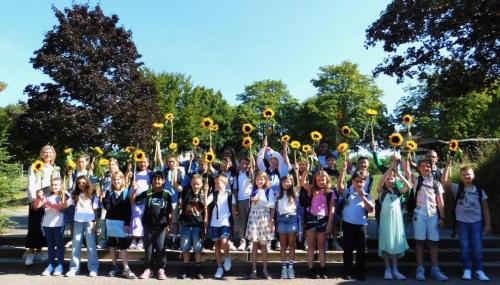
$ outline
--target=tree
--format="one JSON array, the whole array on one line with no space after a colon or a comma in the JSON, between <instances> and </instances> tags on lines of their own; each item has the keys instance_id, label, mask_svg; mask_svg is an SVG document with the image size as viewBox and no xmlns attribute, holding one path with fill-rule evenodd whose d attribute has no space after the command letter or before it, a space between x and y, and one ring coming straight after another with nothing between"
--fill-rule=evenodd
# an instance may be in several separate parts
<instances>
[{"instance_id":1,"label":"tree","mask_svg":"<svg viewBox=\"0 0 500 285\"><path fill-rule=\"evenodd\" d=\"M18 118L12 135L17 145L26 155L38 151L43 144L50 143L59 149L68 146L84 150L90 146L113 147L122 147L132 143L145 147L151 144L151 123L161 117L157 106L158 96L154 84L146 80L140 70L142 63L138 61L140 56L131 38L132 33L118 26L118 15L106 16L98 4L93 10L87 4L83 5L74 4L71 8L67 8L63 11L53 8L58 24L45 35L43 45L30 61L35 69L40 69L52 79L52 83L43 83L38 86L29 85L24 89L29 98L27 103L23 104L27 111Z\"/></svg>"},{"instance_id":2,"label":"tree","mask_svg":"<svg viewBox=\"0 0 500 285\"><path fill-rule=\"evenodd\" d=\"M17 177L19 173L20 167L17 163L12 163L12 158L7 149L7 138L5 130L0 130L0 209L3 209L13 200L16 193L19 189L17 186L13 177ZM11 223L8 218L5 214L0 213L0 230Z\"/></svg>"},{"instance_id":3,"label":"tree","mask_svg":"<svg viewBox=\"0 0 500 285\"><path fill-rule=\"evenodd\" d=\"M391 76L397 76L399 83L406 77L423 79L432 78L441 86L446 86L452 92L441 92L441 96L451 96L464 95L474 91L481 92L484 87L488 87L498 78L500 70L500 46L497 41L500 36L498 16L498 1L492 0L483 0L471 1L463 0L453 1L449 0L429 1L393 0L381 14L380 18L373 23L366 31L366 47L373 47L379 42L383 42L383 50L391 54L374 70L375 76L382 73Z\"/></svg>"}]
</instances>

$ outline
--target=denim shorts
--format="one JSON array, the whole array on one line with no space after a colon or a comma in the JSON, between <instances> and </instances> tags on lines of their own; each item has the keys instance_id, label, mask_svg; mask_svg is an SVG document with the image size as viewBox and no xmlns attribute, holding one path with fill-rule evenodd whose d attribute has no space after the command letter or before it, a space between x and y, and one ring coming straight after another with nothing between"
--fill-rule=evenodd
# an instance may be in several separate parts
<instances>
[{"instance_id":1,"label":"denim shorts","mask_svg":"<svg viewBox=\"0 0 500 285\"><path fill-rule=\"evenodd\" d=\"M181 225L180 230L181 239L180 240L180 248L182 252L189 252L192 248L194 252L201 252L203 247L200 238L201 228L199 227L192 227Z\"/></svg>"},{"instance_id":2,"label":"denim shorts","mask_svg":"<svg viewBox=\"0 0 500 285\"><path fill-rule=\"evenodd\" d=\"M316 216L306 211L305 210L304 219L304 229L305 231L326 232L326 229L328 221L328 217L326 216Z\"/></svg>"},{"instance_id":3,"label":"denim shorts","mask_svg":"<svg viewBox=\"0 0 500 285\"><path fill-rule=\"evenodd\" d=\"M413 220L414 238L416 240L420 240L439 241L440 236L439 233L438 215L436 214L430 217L427 215L422 215L415 212Z\"/></svg>"},{"instance_id":4,"label":"denim shorts","mask_svg":"<svg viewBox=\"0 0 500 285\"><path fill-rule=\"evenodd\" d=\"M278 233L282 234L297 233L298 229L298 219L297 215L293 215L283 214L278 216L277 231Z\"/></svg>"},{"instance_id":5,"label":"denim shorts","mask_svg":"<svg viewBox=\"0 0 500 285\"><path fill-rule=\"evenodd\" d=\"M213 241L215 241L223 239L228 239L230 235L230 227L226 226L223 226L219 227L210 227L210 236Z\"/></svg>"}]
</instances>

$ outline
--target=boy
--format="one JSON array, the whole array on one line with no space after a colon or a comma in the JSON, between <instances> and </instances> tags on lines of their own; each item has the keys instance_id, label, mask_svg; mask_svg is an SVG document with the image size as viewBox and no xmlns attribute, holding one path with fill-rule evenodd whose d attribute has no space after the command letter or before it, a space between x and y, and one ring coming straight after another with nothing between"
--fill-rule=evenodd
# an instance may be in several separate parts
<instances>
[{"instance_id":1,"label":"boy","mask_svg":"<svg viewBox=\"0 0 500 285\"><path fill-rule=\"evenodd\" d=\"M473 169L469 166L464 166L460 168L460 183L451 183L450 177L451 167L451 160L445 168L442 178L442 182L446 190L451 190L455 200L455 214L461 248L464 270L462 278L466 280L472 280L472 262L476 269L474 277L482 281L488 281L490 280L483 270L482 259L482 236L487 234L491 231L490 220L490 215L487 200L488 197L484 191L477 188L473 183L475 177Z\"/></svg>"},{"instance_id":2,"label":"boy","mask_svg":"<svg viewBox=\"0 0 500 285\"><path fill-rule=\"evenodd\" d=\"M236 214L238 227L235 227L234 231L237 231L240 239L239 245L237 249L238 251L242 251L246 249L246 245L245 234L247 225L248 217L250 210L250 196L252 192L253 185L252 184L253 170L249 167L250 163L250 158L247 156L245 156L240 159L239 172L235 179L236 191L234 194L236 199L236 206L235 212Z\"/></svg>"}]
</instances>

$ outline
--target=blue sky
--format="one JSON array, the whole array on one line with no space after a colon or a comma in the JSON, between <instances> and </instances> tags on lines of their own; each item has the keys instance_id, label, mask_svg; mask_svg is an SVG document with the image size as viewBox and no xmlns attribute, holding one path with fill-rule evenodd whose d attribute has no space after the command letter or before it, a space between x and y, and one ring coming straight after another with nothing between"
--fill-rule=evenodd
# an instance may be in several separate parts
<instances>
[{"instance_id":1,"label":"blue sky","mask_svg":"<svg viewBox=\"0 0 500 285\"><path fill-rule=\"evenodd\" d=\"M170 1L101 0L101 5L106 14L118 14L121 25L133 32L133 37L145 65L155 71L180 72L191 76L194 83L221 91L229 102L236 104L236 95L242 92L245 86L262 79L280 79L287 85L292 95L302 101L314 95L316 91L309 81L317 75L320 66L340 63L346 59L358 64L363 73L370 74L374 67L386 56L380 47L367 50L363 47L366 29L380 14L390 1L384 0L333 1L321 0L256 0L248 1L226 0L184 0ZM5 1L0 2L0 8L3 12L0 18L0 80L8 83L8 88L0 94L0 107L28 98L22 91L27 84L36 84L50 80L41 71L32 69L29 59L35 50L41 47L44 35L57 23L50 5L60 8L71 5L72 1ZM403 88L407 85L398 85L393 77L379 76L375 82L384 92L383 100L391 111L399 98L405 94ZM98 2L88 1L92 5Z\"/></svg>"}]
</instances>

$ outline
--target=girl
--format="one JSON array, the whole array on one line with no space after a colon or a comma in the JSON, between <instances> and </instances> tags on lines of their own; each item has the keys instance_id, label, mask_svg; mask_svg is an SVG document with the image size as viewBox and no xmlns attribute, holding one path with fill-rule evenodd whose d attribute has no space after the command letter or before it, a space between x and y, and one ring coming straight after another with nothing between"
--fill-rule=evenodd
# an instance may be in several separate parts
<instances>
[{"instance_id":1,"label":"girl","mask_svg":"<svg viewBox=\"0 0 500 285\"><path fill-rule=\"evenodd\" d=\"M96 238L97 226L99 222L98 210L99 208L99 200L95 193L95 190L86 176L82 175L77 178L75 182L75 188L71 194L71 198L67 200L67 205L74 205L75 207L74 226L72 244L72 257L69 270L65 276L68 277L73 277L78 273L80 268L81 248L83 236L85 237L87 250L87 256L88 260L87 264L89 272L89 277L96 277L98 272L99 262L96 249Z\"/></svg>"},{"instance_id":2,"label":"girl","mask_svg":"<svg viewBox=\"0 0 500 285\"><path fill-rule=\"evenodd\" d=\"M255 178L255 184L256 188L253 190L250 198L251 204L246 231L246 237L252 244L251 260L252 262L252 271L250 275L250 279L256 279L257 277L256 263L257 255L257 251L260 247L262 253L263 271L263 275L265 279L271 279L271 275L267 272L267 243L271 241L274 237L274 211L275 197L270 187L270 182L266 172L261 171Z\"/></svg>"},{"instance_id":3,"label":"girl","mask_svg":"<svg viewBox=\"0 0 500 285\"><path fill-rule=\"evenodd\" d=\"M134 200L132 203L132 222L131 227L132 233L132 242L129 249L137 249L141 250L144 248L143 237L143 227L141 217L144 211L144 205L136 205ZM148 162L148 158L145 159L137 164L138 171L135 175L135 181L136 189L134 190L136 195L138 196L149 189L151 185L152 172L148 168L149 164Z\"/></svg>"},{"instance_id":4,"label":"girl","mask_svg":"<svg viewBox=\"0 0 500 285\"><path fill-rule=\"evenodd\" d=\"M407 279L398 270L397 264L398 258L403 256L405 251L409 248L407 242L405 232L400 199L401 194L406 192L411 186L407 179L400 175L398 169L398 162L394 161L378 183L377 190L379 194L379 201L381 206L379 232L378 253L384 260L385 266L384 279L396 279L400 280ZM403 188L399 189L396 185L396 175L404 184ZM392 258L393 266L391 270L389 258Z\"/></svg>"},{"instance_id":5,"label":"girl","mask_svg":"<svg viewBox=\"0 0 500 285\"><path fill-rule=\"evenodd\" d=\"M279 233L280 251L282 266L281 279L294 279L295 277L294 265L296 244L296 235L298 228L297 204L298 200L297 194L294 188L292 175L287 175L281 179L280 190L277 203L278 219L278 227L277 232ZM288 260L286 251L289 247L289 255Z\"/></svg>"},{"instance_id":6,"label":"girl","mask_svg":"<svg viewBox=\"0 0 500 285\"><path fill-rule=\"evenodd\" d=\"M49 257L48 258L49 264L42 273L43 276L47 276L52 274L55 276L60 276L63 272L64 253L63 234L63 208L66 198L61 189L61 178L51 178L50 193L44 201L45 208L45 212L42 223L44 233L47 241L48 253ZM56 261L56 256L57 258L57 264Z\"/></svg>"},{"instance_id":7,"label":"girl","mask_svg":"<svg viewBox=\"0 0 500 285\"><path fill-rule=\"evenodd\" d=\"M127 237L130 228L131 212L130 194L125 186L125 177L122 172L118 171L112 174L112 191L107 192L102 202L102 206L106 211L106 223L109 235L108 244L111 249L113 268L108 275L113 277L119 275L121 272L127 279L133 279L137 276L130 270L128 263L128 255L127 250L131 243L131 239ZM117 263L116 248L120 249L123 267L123 272ZM110 231L110 227L115 228L114 233Z\"/></svg>"},{"instance_id":8,"label":"girl","mask_svg":"<svg viewBox=\"0 0 500 285\"><path fill-rule=\"evenodd\" d=\"M42 218L45 210L41 202L44 198L45 195L50 193L50 189L51 179L54 178L60 177L59 168L54 164L56 157L56 153L53 147L49 145L45 145L40 152L40 158L44 164L43 171L36 173L31 165L28 171L28 189L27 194L30 204L28 218L28 231L25 246L28 250L28 254L26 254L25 265L32 265L35 260L46 261L48 257L41 253L41 248L46 245L46 240L41 231ZM38 202L34 201L38 196Z\"/></svg>"},{"instance_id":9,"label":"girl","mask_svg":"<svg viewBox=\"0 0 500 285\"><path fill-rule=\"evenodd\" d=\"M114 158L110 158L108 165L108 170L100 182L101 190L99 194L100 200L101 200L105 197L107 192L112 192L111 174L119 170L118 160ZM106 210L101 208L100 219L101 223L100 228L100 232L101 236L97 248L107 248L107 236L106 231L105 220Z\"/></svg>"},{"instance_id":10,"label":"girl","mask_svg":"<svg viewBox=\"0 0 500 285\"><path fill-rule=\"evenodd\" d=\"M306 233L308 265L308 274L309 278L314 279L320 278L327 279L325 264L326 260L326 252L325 248L326 234L332 231L335 209L335 203L336 197L332 188L330 176L324 171L320 169L313 177L312 184L307 184L307 171L301 176L302 184L302 188L300 192L300 204L305 208L304 215L304 229ZM314 252L317 246L319 255L320 269L316 272L313 267Z\"/></svg>"}]
</instances>

